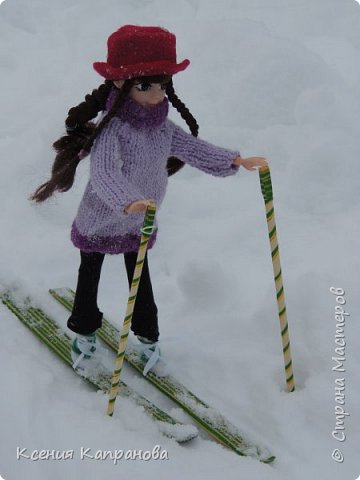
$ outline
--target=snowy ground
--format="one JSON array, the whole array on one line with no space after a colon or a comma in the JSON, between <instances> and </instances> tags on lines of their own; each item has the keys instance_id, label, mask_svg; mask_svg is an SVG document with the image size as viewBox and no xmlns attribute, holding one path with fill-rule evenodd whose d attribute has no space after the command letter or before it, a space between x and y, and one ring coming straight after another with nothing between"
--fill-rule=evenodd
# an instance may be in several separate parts
<instances>
[{"instance_id":1,"label":"snowy ground","mask_svg":"<svg viewBox=\"0 0 360 480\"><path fill-rule=\"evenodd\" d=\"M297 389L292 395L285 390L280 338L265 217L257 173L242 171L235 178L215 179L188 167L170 181L167 197L159 213L160 235L150 258L154 287L160 312L163 351L179 379L232 420L271 448L278 460L272 467L238 456L203 436L186 447L160 436L154 423L129 401L118 402L114 418L105 416L106 398L91 390L31 335L5 307L0 306L1 369L0 432L0 473L6 480L82 478L215 479L355 479L360 473L359 446L360 442L359 323L359 239L360 63L360 6L353 0L193 0L79 1L7 0L0 5L1 122L0 126L1 172L1 225L0 288L13 287L28 293L65 327L67 314L46 293L47 287L75 286L79 254L69 241L69 229L88 177L88 161L79 167L75 188L37 208L28 201L29 194L47 177L53 157L50 144L61 135L67 111L102 81L90 65L106 56L106 37L120 26L129 23L165 26L178 35L178 59L189 58L192 66L175 77L176 90L198 120L202 138L230 148L239 148L243 156L264 155L270 161L275 197L275 205ZM98 301L107 316L120 324L128 295L122 257L106 258ZM134 449L151 450L157 443L168 452L168 460L139 461L79 460L81 446L97 450ZM344 372L334 371L336 321L335 316L336 296L329 291L331 286L344 289L346 305ZM335 379L345 381L345 442L338 442L332 435L336 422ZM16 448L75 451L73 460L16 460ZM125 379L180 418L187 418L129 370ZM331 458L334 449L340 449L345 459L341 464ZM175 111L170 117L184 125Z\"/></svg>"}]
</instances>

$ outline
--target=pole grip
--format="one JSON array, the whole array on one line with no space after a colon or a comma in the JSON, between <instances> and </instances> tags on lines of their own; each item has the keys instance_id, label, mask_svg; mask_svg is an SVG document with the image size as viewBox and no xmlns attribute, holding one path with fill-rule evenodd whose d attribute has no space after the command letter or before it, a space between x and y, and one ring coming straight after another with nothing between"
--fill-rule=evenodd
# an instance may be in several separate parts
<instances>
[{"instance_id":1,"label":"pole grip","mask_svg":"<svg viewBox=\"0 0 360 480\"><path fill-rule=\"evenodd\" d=\"M266 203L270 201L273 200L273 195L271 177L270 171L269 167L265 166L267 167L261 167L259 170L259 174L261 189L265 204Z\"/></svg>"},{"instance_id":2,"label":"pole grip","mask_svg":"<svg viewBox=\"0 0 360 480\"><path fill-rule=\"evenodd\" d=\"M155 203L152 202L147 208L144 219L143 225L140 231L145 238L149 238L154 232L156 230L156 226L154 224L155 221L156 207Z\"/></svg>"}]
</instances>

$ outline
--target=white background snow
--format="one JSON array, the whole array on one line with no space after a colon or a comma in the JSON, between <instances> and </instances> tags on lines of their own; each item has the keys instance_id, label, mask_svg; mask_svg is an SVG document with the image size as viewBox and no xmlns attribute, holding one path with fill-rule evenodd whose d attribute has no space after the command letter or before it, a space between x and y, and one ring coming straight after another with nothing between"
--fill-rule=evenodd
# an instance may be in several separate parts
<instances>
[{"instance_id":1,"label":"white background snow","mask_svg":"<svg viewBox=\"0 0 360 480\"><path fill-rule=\"evenodd\" d=\"M162 350L177 377L236 424L267 445L278 458L272 467L237 455L204 436L184 447L160 435L154 423L129 400L118 401L113 419L105 415L107 398L92 391L48 350L6 308L0 305L1 371L0 430L0 473L6 480L82 478L213 479L356 479L360 472L359 448L360 442L359 212L360 112L360 8L355 0L134 0L115 1L73 0L6 0L0 6L1 123L0 128L1 169L0 186L0 289L13 288L30 295L65 327L68 314L47 295L48 287L76 286L79 253L69 241L69 230L88 177L88 159L79 166L74 189L36 207L28 201L29 194L48 177L54 154L50 145L62 134L67 111L103 81L92 68L92 62L106 59L106 38L123 24L162 25L177 34L178 59L190 58L191 66L174 78L177 92L200 123L200 137L217 144L241 150L243 156L264 155L270 163L297 392L286 393L279 327L264 207L257 172L240 171L237 176L225 179L214 178L188 167L170 180L166 199L159 213L160 237L150 256L153 283L160 314ZM99 295L100 308L120 326L127 301L127 285L122 257L106 257ZM81 445L96 450L134 449L151 450L157 443L168 452L168 461L100 461L79 459ZM344 288L346 303L346 373L334 372L335 296L328 290L332 286ZM331 436L335 426L334 379L345 377L346 441L339 443ZM16 460L16 448L75 450L74 460ZM187 417L128 369L124 377L154 401L185 421ZM336 447L343 451L344 463L336 463L330 456ZM176 111L171 111L171 118L186 128Z\"/></svg>"}]
</instances>

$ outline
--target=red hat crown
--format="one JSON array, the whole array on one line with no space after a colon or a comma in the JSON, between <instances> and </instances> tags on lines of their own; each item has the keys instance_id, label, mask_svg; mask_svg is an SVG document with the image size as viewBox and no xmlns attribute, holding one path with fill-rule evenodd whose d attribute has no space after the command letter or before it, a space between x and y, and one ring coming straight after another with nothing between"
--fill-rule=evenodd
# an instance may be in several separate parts
<instances>
[{"instance_id":1,"label":"red hat crown","mask_svg":"<svg viewBox=\"0 0 360 480\"><path fill-rule=\"evenodd\" d=\"M174 34L161 27L126 25L110 35L107 42L108 50L107 62L94 62L93 67L100 75L109 80L123 80L134 77L165 74L172 75L185 69L191 62L186 59L177 65L176 56L176 38Z\"/></svg>"}]
</instances>

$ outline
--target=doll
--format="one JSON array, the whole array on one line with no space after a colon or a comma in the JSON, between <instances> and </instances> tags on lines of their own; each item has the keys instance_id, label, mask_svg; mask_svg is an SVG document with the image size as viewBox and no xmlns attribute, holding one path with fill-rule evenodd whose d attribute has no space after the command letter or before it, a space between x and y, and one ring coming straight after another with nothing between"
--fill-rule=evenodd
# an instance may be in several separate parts
<instances>
[{"instance_id":1,"label":"doll","mask_svg":"<svg viewBox=\"0 0 360 480\"><path fill-rule=\"evenodd\" d=\"M71 230L71 240L80 251L81 260L73 310L67 324L69 329L76 333L72 348L73 358L91 359L99 352L95 332L102 325L102 313L97 306L97 294L103 260L106 254L123 254L130 287L135 266L144 212L151 201L159 207L164 199L169 176L177 172L185 163L213 175L221 177L236 174L241 165L249 171L268 164L263 157L241 158L240 153L215 146L198 138L198 124L186 106L176 95L172 80L173 75L186 69L190 63L187 59L177 64L175 35L160 27L125 25L109 36L107 62L94 62L93 67L106 81L79 105L70 109L65 123L67 134L53 144L57 152L50 180L39 187L31 198L40 203L57 191L65 192L71 188L78 163L90 153L90 177ZM131 327L149 358L156 349L159 336L158 312L153 293L148 262L146 255ZM178 111L190 129L190 135L167 118L170 103ZM151 370L158 375L166 375L167 369L160 357ZM149 240L148 249L152 248L156 240L156 231ZM101 117L96 125L89 121L97 116L102 111Z\"/></svg>"}]
</instances>

